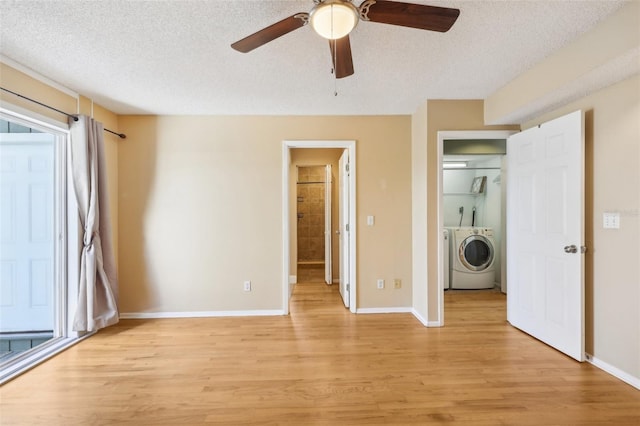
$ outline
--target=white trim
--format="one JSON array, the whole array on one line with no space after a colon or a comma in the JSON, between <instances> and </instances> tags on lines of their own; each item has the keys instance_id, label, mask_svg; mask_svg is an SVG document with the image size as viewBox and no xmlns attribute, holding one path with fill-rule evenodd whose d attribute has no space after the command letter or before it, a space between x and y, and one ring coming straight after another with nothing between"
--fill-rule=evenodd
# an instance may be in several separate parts
<instances>
[{"instance_id":1,"label":"white trim","mask_svg":"<svg viewBox=\"0 0 640 426\"><path fill-rule=\"evenodd\" d=\"M351 190L349 195L350 199L350 213L349 224L351 231L349 235L350 241L350 275L349 279L350 285L350 312L357 313L356 300L357 285L356 262L356 236L357 232L356 209L356 140L284 140L282 148L282 239L283 258L282 279L283 284L282 293L282 309L285 314L289 313L289 284L288 280L290 268L290 229L289 225L290 215L289 197L290 193L289 183L290 149L295 148L343 148L349 151L350 166L349 181Z\"/></svg>"},{"instance_id":2,"label":"white trim","mask_svg":"<svg viewBox=\"0 0 640 426\"><path fill-rule=\"evenodd\" d=\"M60 338L49 341L37 346L37 350L32 353L26 353L22 356L14 360L14 362L2 369L2 376L0 376L0 385L2 385L23 373L33 368L63 351L94 334L95 333L89 333L81 337L73 338Z\"/></svg>"},{"instance_id":3,"label":"white trim","mask_svg":"<svg viewBox=\"0 0 640 426\"><path fill-rule=\"evenodd\" d=\"M0 99L0 111L8 115L11 115L13 120L28 127L33 127L34 124L45 128L40 130L58 132L62 132L68 135L69 126L67 122L53 119L30 110Z\"/></svg>"},{"instance_id":4,"label":"white trim","mask_svg":"<svg viewBox=\"0 0 640 426\"><path fill-rule=\"evenodd\" d=\"M597 358L592 355L587 353L586 356L586 361L596 367L632 386L640 390L640 378L631 375Z\"/></svg>"},{"instance_id":5,"label":"white trim","mask_svg":"<svg viewBox=\"0 0 640 426\"><path fill-rule=\"evenodd\" d=\"M29 76L30 77L43 83L74 98L74 99L79 100L79 94L76 92L50 79L27 67L1 54L0 55L0 62L1 62Z\"/></svg>"},{"instance_id":6,"label":"white trim","mask_svg":"<svg viewBox=\"0 0 640 426\"><path fill-rule=\"evenodd\" d=\"M282 309L285 314L289 314L289 301L293 292L293 288L288 279L290 271L290 249L289 206L290 202L289 197L289 171L291 160L290 151L285 142L282 149L282 227L283 231L282 240L282 275L283 279L282 296Z\"/></svg>"},{"instance_id":7,"label":"white trim","mask_svg":"<svg viewBox=\"0 0 640 426\"><path fill-rule=\"evenodd\" d=\"M238 317L261 316L277 316L286 315L286 313L281 310L240 310L236 311L198 311L176 312L138 312L120 313L120 319L156 319L179 318L194 318L217 317Z\"/></svg>"},{"instance_id":8,"label":"white trim","mask_svg":"<svg viewBox=\"0 0 640 426\"><path fill-rule=\"evenodd\" d=\"M414 308L411 312L414 316L421 323L426 327L429 327L429 321L425 318Z\"/></svg>"},{"instance_id":9,"label":"white trim","mask_svg":"<svg viewBox=\"0 0 640 426\"><path fill-rule=\"evenodd\" d=\"M356 314L380 314L403 313L413 313L413 308L409 307L380 307L376 308L361 308L357 309Z\"/></svg>"},{"instance_id":10,"label":"white trim","mask_svg":"<svg viewBox=\"0 0 640 426\"><path fill-rule=\"evenodd\" d=\"M419 321L426 327L441 327L443 324L437 321L429 321L421 315L420 314L417 310L413 309L412 308L411 312L414 316Z\"/></svg>"},{"instance_id":11,"label":"white trim","mask_svg":"<svg viewBox=\"0 0 640 426\"><path fill-rule=\"evenodd\" d=\"M436 324L432 326L444 326L444 297L443 242L443 185L442 179L443 171L443 147L444 139L506 139L519 131L507 130L490 131L484 130L475 130L470 131L437 131L437 189L438 193L437 198L437 218L438 240L437 246L438 254L437 276L438 294L438 319L431 323Z\"/></svg>"}]
</instances>

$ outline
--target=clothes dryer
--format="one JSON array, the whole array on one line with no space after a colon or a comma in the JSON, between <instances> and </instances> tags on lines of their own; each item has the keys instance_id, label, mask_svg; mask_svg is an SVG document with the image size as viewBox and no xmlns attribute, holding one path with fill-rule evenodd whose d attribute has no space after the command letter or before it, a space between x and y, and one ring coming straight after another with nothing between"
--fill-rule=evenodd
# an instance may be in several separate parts
<instances>
[{"instance_id":1,"label":"clothes dryer","mask_svg":"<svg viewBox=\"0 0 640 426\"><path fill-rule=\"evenodd\" d=\"M470 227L450 228L451 255L449 259L450 265L450 280L452 289L484 289L493 288L495 284L495 270L494 266L495 248L493 237L493 230L489 228Z\"/></svg>"}]
</instances>

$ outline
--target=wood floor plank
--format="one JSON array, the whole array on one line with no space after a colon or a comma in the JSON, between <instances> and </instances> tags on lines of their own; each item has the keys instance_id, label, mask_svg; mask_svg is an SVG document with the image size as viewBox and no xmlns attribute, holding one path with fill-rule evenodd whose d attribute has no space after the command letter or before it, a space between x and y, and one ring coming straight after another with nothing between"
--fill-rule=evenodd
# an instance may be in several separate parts
<instances>
[{"instance_id":1,"label":"wood floor plank","mask_svg":"<svg viewBox=\"0 0 640 426\"><path fill-rule=\"evenodd\" d=\"M640 391L589 365L578 363L506 324L504 295L492 291L446 292L446 327L425 329L411 314L353 315L343 307L336 286L311 283L296 285L289 316L273 317L128 320L102 331L0 388L0 425L196 425L201 424L238 425L403 425L450 424L481 425L640 425Z\"/></svg>"}]
</instances>

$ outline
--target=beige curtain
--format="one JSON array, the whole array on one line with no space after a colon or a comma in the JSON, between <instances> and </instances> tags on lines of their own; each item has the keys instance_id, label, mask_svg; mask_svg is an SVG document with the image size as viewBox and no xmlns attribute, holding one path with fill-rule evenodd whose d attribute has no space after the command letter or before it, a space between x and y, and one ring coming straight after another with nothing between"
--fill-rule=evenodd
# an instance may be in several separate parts
<instances>
[{"instance_id":1,"label":"beige curtain","mask_svg":"<svg viewBox=\"0 0 640 426\"><path fill-rule=\"evenodd\" d=\"M71 169L81 225L84 231L83 246L81 254L78 302L73 324L73 331L90 332L118 323L119 319L117 304L117 282L114 256L112 246L108 198L106 183L106 167L104 155L103 125L87 116L79 116L77 122L70 118L71 146Z\"/></svg>"}]
</instances>

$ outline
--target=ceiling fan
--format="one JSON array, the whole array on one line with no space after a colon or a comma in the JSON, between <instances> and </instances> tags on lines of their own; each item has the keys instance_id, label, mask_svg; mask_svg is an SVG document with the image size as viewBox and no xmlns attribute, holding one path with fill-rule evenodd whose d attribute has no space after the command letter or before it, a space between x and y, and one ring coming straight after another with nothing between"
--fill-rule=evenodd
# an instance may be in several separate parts
<instances>
[{"instance_id":1,"label":"ceiling fan","mask_svg":"<svg viewBox=\"0 0 640 426\"><path fill-rule=\"evenodd\" d=\"M314 0L315 5L309 13L304 12L295 14L267 27L232 44L231 47L238 51L246 53L273 40L308 24L321 36L329 40L333 67L336 78L348 77L354 73L349 34L355 27L359 21L369 21L432 31L445 32L449 30L457 19L460 13L459 9L432 6L384 0L364 0L358 8L349 0Z\"/></svg>"}]
</instances>

